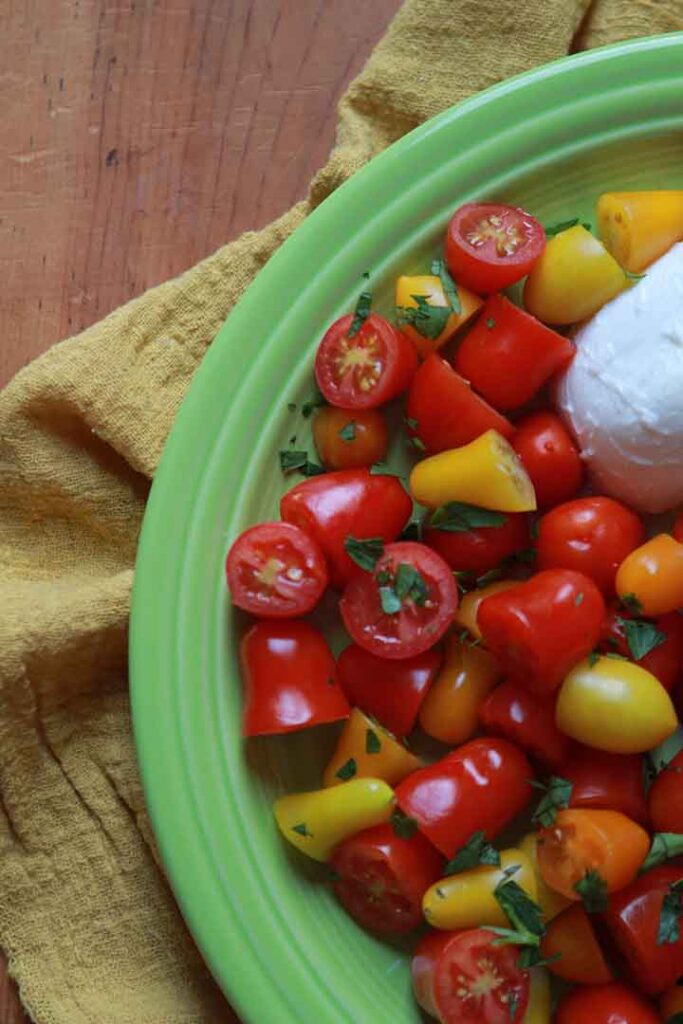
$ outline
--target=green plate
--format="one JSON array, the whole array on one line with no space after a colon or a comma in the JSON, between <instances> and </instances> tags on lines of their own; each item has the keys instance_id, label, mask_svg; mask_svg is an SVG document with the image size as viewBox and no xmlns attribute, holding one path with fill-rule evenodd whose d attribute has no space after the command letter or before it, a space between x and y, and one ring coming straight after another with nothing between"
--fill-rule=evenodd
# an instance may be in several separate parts
<instances>
[{"instance_id":1,"label":"green plate","mask_svg":"<svg viewBox=\"0 0 683 1024\"><path fill-rule=\"evenodd\" d=\"M246 1022L261 1024L407 1024L422 1019L411 998L406 954L361 932L335 904L318 871L290 853L276 833L270 810L273 794L316 786L333 737L329 730L244 744L240 737L241 695L236 653L242 620L229 608L222 563L230 541L247 525L276 515L278 497L289 485L278 469L277 452L294 432L307 443L309 423L286 407L310 395L313 352L326 325L354 305L363 271L371 270L378 307L390 311L395 274L425 268L438 247L450 213L466 199L499 199L524 206L546 223L577 215L591 219L597 194L604 189L683 187L683 104L681 100L683 33L615 46L559 61L493 88L435 118L394 145L330 197L271 259L225 324L205 358L174 426L152 491L141 538L133 604L131 651L134 723L147 800L164 861L184 915L215 976Z\"/></svg>"}]
</instances>

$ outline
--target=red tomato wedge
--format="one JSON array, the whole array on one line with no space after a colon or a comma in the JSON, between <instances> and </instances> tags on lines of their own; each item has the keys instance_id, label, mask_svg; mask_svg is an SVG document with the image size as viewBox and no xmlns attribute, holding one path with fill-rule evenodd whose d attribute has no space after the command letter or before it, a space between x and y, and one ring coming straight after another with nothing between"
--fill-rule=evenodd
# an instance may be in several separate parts
<instances>
[{"instance_id":1,"label":"red tomato wedge","mask_svg":"<svg viewBox=\"0 0 683 1024\"><path fill-rule=\"evenodd\" d=\"M417 353L411 341L381 316L372 313L368 316L354 335L352 325L355 317L348 313L330 326L320 343L316 356L314 370L319 389L330 404L345 409L369 409L385 404L407 388L417 368Z\"/></svg>"},{"instance_id":2,"label":"red tomato wedge","mask_svg":"<svg viewBox=\"0 0 683 1024\"><path fill-rule=\"evenodd\" d=\"M457 282L474 291L483 294L495 292L507 287L527 275L545 248L545 233L540 223L532 216L519 208L494 203L468 203L459 208L450 221L446 234L445 253L448 269Z\"/></svg>"},{"instance_id":3,"label":"red tomato wedge","mask_svg":"<svg viewBox=\"0 0 683 1024\"><path fill-rule=\"evenodd\" d=\"M485 929L472 929L455 933L436 961L433 980L434 1003L443 1024L522 1024L529 998L529 974L518 967L519 951L515 946L496 944L496 935Z\"/></svg>"},{"instance_id":4,"label":"red tomato wedge","mask_svg":"<svg viewBox=\"0 0 683 1024\"><path fill-rule=\"evenodd\" d=\"M449 567L441 557L423 544L406 541L388 545L372 571L356 577L347 585L339 605L343 621L352 639L363 648L381 657L393 659L407 658L421 653L436 644L451 624L458 602L457 584Z\"/></svg>"},{"instance_id":5,"label":"red tomato wedge","mask_svg":"<svg viewBox=\"0 0 683 1024\"><path fill-rule=\"evenodd\" d=\"M518 551L527 547L529 543L529 520L527 515L522 513L511 513L504 516L504 521L500 526L478 527L456 531L426 527L423 534L424 542L442 556L454 571L474 573L480 575L499 566L502 561Z\"/></svg>"},{"instance_id":6,"label":"red tomato wedge","mask_svg":"<svg viewBox=\"0 0 683 1024\"><path fill-rule=\"evenodd\" d=\"M235 605L257 616L276 617L303 616L316 605L327 585L328 573L324 556L318 544L298 527L284 522L270 522L257 525L243 532L232 545L226 559L226 574L232 600Z\"/></svg>"}]
</instances>

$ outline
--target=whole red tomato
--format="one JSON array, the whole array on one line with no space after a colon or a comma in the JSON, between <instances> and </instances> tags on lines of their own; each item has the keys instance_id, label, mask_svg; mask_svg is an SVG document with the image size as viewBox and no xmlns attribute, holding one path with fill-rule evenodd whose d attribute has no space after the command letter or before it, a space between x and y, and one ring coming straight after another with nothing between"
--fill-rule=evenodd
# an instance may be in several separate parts
<instances>
[{"instance_id":1,"label":"whole red tomato","mask_svg":"<svg viewBox=\"0 0 683 1024\"><path fill-rule=\"evenodd\" d=\"M563 568L580 572L593 579L604 593L613 594L616 572L626 556L640 544L644 536L643 524L637 515L625 506L610 498L597 496L576 499L558 506L541 518L538 540L538 564L541 569Z\"/></svg>"},{"instance_id":2,"label":"whole red tomato","mask_svg":"<svg viewBox=\"0 0 683 1024\"><path fill-rule=\"evenodd\" d=\"M283 619L278 620L262 620L254 624L243 637L240 648L243 681L245 689L244 735L248 737L267 734L285 733L348 717L349 705L337 682L334 659L322 634L303 620Z\"/></svg>"},{"instance_id":3,"label":"whole red tomato","mask_svg":"<svg viewBox=\"0 0 683 1024\"><path fill-rule=\"evenodd\" d=\"M648 802L653 829L658 832L669 832L683 834L683 751L680 751L670 762L667 767L658 774L649 791Z\"/></svg>"},{"instance_id":4,"label":"whole red tomato","mask_svg":"<svg viewBox=\"0 0 683 1024\"><path fill-rule=\"evenodd\" d=\"M547 509L573 498L581 487L583 476L583 465L579 451L564 424L556 414L548 411L540 411L521 418L516 425L516 429L511 441L533 483L539 509Z\"/></svg>"},{"instance_id":5,"label":"whole red tomato","mask_svg":"<svg viewBox=\"0 0 683 1024\"><path fill-rule=\"evenodd\" d=\"M422 923L422 898L426 890L441 877L444 864L443 858L418 831L409 837L399 837L389 823L362 831L341 843L335 850L330 864L337 877L334 886L335 894L348 913L363 927L372 932L383 934L398 934L410 931Z\"/></svg>"},{"instance_id":6,"label":"whole red tomato","mask_svg":"<svg viewBox=\"0 0 683 1024\"><path fill-rule=\"evenodd\" d=\"M454 571L470 572L479 575L497 567L505 559L529 544L529 521L527 515L511 513L500 517L504 520L500 525L488 527L476 527L456 531L439 527L435 528L427 526L423 533L423 541L440 554Z\"/></svg>"},{"instance_id":7,"label":"whole red tomato","mask_svg":"<svg viewBox=\"0 0 683 1024\"><path fill-rule=\"evenodd\" d=\"M483 294L502 290L527 275L545 247L546 241L542 225L533 217L520 208L491 203L469 203L460 207L455 213L448 226L445 245L445 254L449 271L456 281L475 292Z\"/></svg>"},{"instance_id":8,"label":"whole red tomato","mask_svg":"<svg viewBox=\"0 0 683 1024\"><path fill-rule=\"evenodd\" d=\"M556 1024L660 1024L660 1018L651 1005L639 995L627 986L618 981L603 985L582 986L574 989L562 998L557 1009L555 1020Z\"/></svg>"},{"instance_id":9,"label":"whole red tomato","mask_svg":"<svg viewBox=\"0 0 683 1024\"><path fill-rule=\"evenodd\" d=\"M433 975L433 997L439 1020L444 1024L506 1024L523 1020L529 998L529 974L518 966L519 952L512 946L499 944L492 932L482 928L456 932L436 960ZM514 1009L514 1017L511 1011L511 1004Z\"/></svg>"},{"instance_id":10,"label":"whole red tomato","mask_svg":"<svg viewBox=\"0 0 683 1024\"><path fill-rule=\"evenodd\" d=\"M479 609L477 621L486 646L496 657L510 678L538 693L549 693L557 689L571 668L594 649L599 637L605 610L602 595L591 579L579 573L565 570L548 570L539 573L527 581L484 599Z\"/></svg>"},{"instance_id":11,"label":"whole red tomato","mask_svg":"<svg viewBox=\"0 0 683 1024\"><path fill-rule=\"evenodd\" d=\"M650 823L644 785L643 758L638 754L615 754L582 746L575 745L568 759L557 773L572 783L570 807L585 807L618 811L645 827Z\"/></svg>"},{"instance_id":12,"label":"whole red tomato","mask_svg":"<svg viewBox=\"0 0 683 1024\"><path fill-rule=\"evenodd\" d=\"M346 552L345 545L347 538L364 539L371 538L389 542L395 540L409 519L412 511L412 501L396 477L387 475L373 474L367 469L353 469L332 472L304 480L283 496L280 507L282 519L301 528L315 539L326 556L332 584L340 589L354 576L362 571Z\"/></svg>"},{"instance_id":13,"label":"whole red tomato","mask_svg":"<svg viewBox=\"0 0 683 1024\"><path fill-rule=\"evenodd\" d=\"M545 768L557 772L568 757L572 744L571 740L558 729L555 723L555 709L556 699L554 694L544 695L533 694L526 688L508 679L499 685L486 699L479 713L479 721L484 732L505 737L523 750L526 754Z\"/></svg>"},{"instance_id":14,"label":"whole red tomato","mask_svg":"<svg viewBox=\"0 0 683 1024\"><path fill-rule=\"evenodd\" d=\"M528 780L534 776L525 755L505 739L483 738L469 741L437 762L415 772L400 783L396 790L397 803L404 813L415 820L419 828L435 847L449 858L471 838L473 832L482 829L491 840L524 809L531 797L531 788Z\"/></svg>"},{"instance_id":15,"label":"whole red tomato","mask_svg":"<svg viewBox=\"0 0 683 1024\"><path fill-rule=\"evenodd\" d=\"M683 617L675 612L660 616L653 622L635 618L632 613L614 604L608 607L603 629L603 638L599 647L607 653L615 652L636 662L656 677L668 692L672 691L680 677L683 660ZM637 656L643 644L648 644L654 641L656 645L641 657Z\"/></svg>"}]
</instances>

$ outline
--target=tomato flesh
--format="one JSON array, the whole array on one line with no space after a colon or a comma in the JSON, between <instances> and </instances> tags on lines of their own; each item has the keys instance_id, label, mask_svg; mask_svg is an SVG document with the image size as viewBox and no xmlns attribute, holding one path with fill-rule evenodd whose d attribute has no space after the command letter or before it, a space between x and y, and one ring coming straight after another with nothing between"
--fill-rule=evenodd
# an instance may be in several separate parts
<instances>
[{"instance_id":1,"label":"tomato flesh","mask_svg":"<svg viewBox=\"0 0 683 1024\"><path fill-rule=\"evenodd\" d=\"M473 291L485 294L506 288L526 275L545 248L545 234L541 225L533 216L518 208L492 203L470 203L458 208L447 228L445 253L449 271L455 280Z\"/></svg>"},{"instance_id":2,"label":"tomato flesh","mask_svg":"<svg viewBox=\"0 0 683 1024\"><path fill-rule=\"evenodd\" d=\"M529 975L517 966L519 951L513 946L494 945L496 936L484 929L471 929L455 934L437 961L434 971L434 1002L443 1024L509 1024L522 1021L529 999Z\"/></svg>"}]
</instances>

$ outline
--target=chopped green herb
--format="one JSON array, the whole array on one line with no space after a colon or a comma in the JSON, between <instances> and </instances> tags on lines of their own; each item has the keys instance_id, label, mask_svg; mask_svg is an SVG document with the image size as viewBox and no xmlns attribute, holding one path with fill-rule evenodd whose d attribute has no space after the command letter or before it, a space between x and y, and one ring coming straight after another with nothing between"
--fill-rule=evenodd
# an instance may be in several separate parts
<instances>
[{"instance_id":1,"label":"chopped green herb","mask_svg":"<svg viewBox=\"0 0 683 1024\"><path fill-rule=\"evenodd\" d=\"M429 594L429 589L421 573L411 565L407 563L400 563L396 570L395 585L395 592L400 601L409 599L419 606L424 606Z\"/></svg>"},{"instance_id":2,"label":"chopped green herb","mask_svg":"<svg viewBox=\"0 0 683 1024\"><path fill-rule=\"evenodd\" d=\"M634 593L629 593L620 598L619 602L622 607L633 614L637 614L643 609L640 601Z\"/></svg>"},{"instance_id":3,"label":"chopped green herb","mask_svg":"<svg viewBox=\"0 0 683 1024\"><path fill-rule=\"evenodd\" d=\"M444 261L440 259L436 259L432 261L431 270L432 274L440 278L444 291L446 297L453 313L460 314L462 310L460 299L456 284L447 269Z\"/></svg>"},{"instance_id":4,"label":"chopped green herb","mask_svg":"<svg viewBox=\"0 0 683 1024\"><path fill-rule=\"evenodd\" d=\"M346 336L351 339L359 333L371 312L372 298L372 294L369 290L361 292L357 302L352 322ZM363 277L369 280L369 274L364 273Z\"/></svg>"},{"instance_id":5,"label":"chopped green herb","mask_svg":"<svg viewBox=\"0 0 683 1024\"><path fill-rule=\"evenodd\" d=\"M558 810L568 808L573 788L571 781L558 776L551 776L547 784L533 780L531 784L536 788L543 790L544 794L532 816L533 822L539 826L546 828L551 826L555 821Z\"/></svg>"},{"instance_id":6,"label":"chopped green herb","mask_svg":"<svg viewBox=\"0 0 683 1024\"><path fill-rule=\"evenodd\" d=\"M413 327L422 337L432 340L437 339L442 333L451 314L451 309L447 306L433 306L424 295L412 295L411 298L417 303L416 307L396 307L396 316L399 326L408 325Z\"/></svg>"},{"instance_id":7,"label":"chopped green herb","mask_svg":"<svg viewBox=\"0 0 683 1024\"><path fill-rule=\"evenodd\" d=\"M305 823L300 823L292 826L292 831L304 837L313 838L312 833L309 832L307 827Z\"/></svg>"},{"instance_id":8,"label":"chopped green herb","mask_svg":"<svg viewBox=\"0 0 683 1024\"><path fill-rule=\"evenodd\" d=\"M409 838L414 835L418 828L417 822L412 818L408 816L397 807L391 815L390 823L395 834L401 838Z\"/></svg>"},{"instance_id":9,"label":"chopped green herb","mask_svg":"<svg viewBox=\"0 0 683 1024\"><path fill-rule=\"evenodd\" d=\"M588 663L590 667L594 667L599 660L601 655L597 650L592 650L589 654L587 658Z\"/></svg>"},{"instance_id":10,"label":"chopped green herb","mask_svg":"<svg viewBox=\"0 0 683 1024\"><path fill-rule=\"evenodd\" d=\"M353 778L357 772L357 764L355 758L350 758L341 766L335 774L336 777L343 781L347 781Z\"/></svg>"},{"instance_id":11,"label":"chopped green herb","mask_svg":"<svg viewBox=\"0 0 683 1024\"><path fill-rule=\"evenodd\" d=\"M288 473L294 471L298 471L308 477L322 474L326 471L320 466L309 461L307 452L303 450L280 450L279 455L280 465L283 472Z\"/></svg>"},{"instance_id":12,"label":"chopped green herb","mask_svg":"<svg viewBox=\"0 0 683 1024\"><path fill-rule=\"evenodd\" d=\"M404 421L408 427L412 430L418 430L418 422L416 419L409 417L404 417Z\"/></svg>"},{"instance_id":13,"label":"chopped green herb","mask_svg":"<svg viewBox=\"0 0 683 1024\"><path fill-rule=\"evenodd\" d=\"M542 911L536 902L529 897L519 884L510 878L507 878L498 883L494 890L494 896L500 907L514 929L519 932L536 936L538 941L545 933Z\"/></svg>"},{"instance_id":14,"label":"chopped green herb","mask_svg":"<svg viewBox=\"0 0 683 1024\"><path fill-rule=\"evenodd\" d=\"M576 217L544 228L546 236L550 238L580 223L587 231L592 232L592 225L587 222L581 222L579 218Z\"/></svg>"},{"instance_id":15,"label":"chopped green herb","mask_svg":"<svg viewBox=\"0 0 683 1024\"><path fill-rule=\"evenodd\" d=\"M397 614L401 609L401 602L392 586L379 586L379 594L381 607L384 614L390 615Z\"/></svg>"},{"instance_id":16,"label":"chopped green herb","mask_svg":"<svg viewBox=\"0 0 683 1024\"><path fill-rule=\"evenodd\" d=\"M384 552L384 541L380 538L369 538L359 539L350 535L345 538L344 545L345 551L354 562L361 568L367 571L373 571L377 562L382 556Z\"/></svg>"},{"instance_id":17,"label":"chopped green herb","mask_svg":"<svg viewBox=\"0 0 683 1024\"><path fill-rule=\"evenodd\" d=\"M424 443L419 437L415 436L410 436L408 439L408 443L417 450L422 452L426 450L426 447Z\"/></svg>"},{"instance_id":18,"label":"chopped green herb","mask_svg":"<svg viewBox=\"0 0 683 1024\"><path fill-rule=\"evenodd\" d=\"M666 634L656 628L653 623L640 619L625 619L620 617L615 621L623 631L631 654L634 660L638 661L645 657L648 653L666 641Z\"/></svg>"},{"instance_id":19,"label":"chopped green herb","mask_svg":"<svg viewBox=\"0 0 683 1024\"><path fill-rule=\"evenodd\" d=\"M608 901L608 892L606 882L596 870L590 870L574 885L574 889L581 898L584 908L589 914L602 913L607 909Z\"/></svg>"},{"instance_id":20,"label":"chopped green herb","mask_svg":"<svg viewBox=\"0 0 683 1024\"><path fill-rule=\"evenodd\" d=\"M382 744L380 738L373 729L368 728L366 731L366 743L365 745L367 754L376 754L380 752Z\"/></svg>"},{"instance_id":21,"label":"chopped green herb","mask_svg":"<svg viewBox=\"0 0 683 1024\"><path fill-rule=\"evenodd\" d=\"M519 1004L519 998L516 992L511 991L508 1000L508 1010L510 1021L512 1022L516 1021Z\"/></svg>"},{"instance_id":22,"label":"chopped green herb","mask_svg":"<svg viewBox=\"0 0 683 1024\"><path fill-rule=\"evenodd\" d=\"M683 913L683 879L669 885L669 890L663 899L660 917L657 939L657 945L674 944L680 940L680 918Z\"/></svg>"},{"instance_id":23,"label":"chopped green herb","mask_svg":"<svg viewBox=\"0 0 683 1024\"><path fill-rule=\"evenodd\" d=\"M287 403L287 409L291 412L295 412L297 408L297 407L296 403L292 402L288 402L290 403Z\"/></svg>"},{"instance_id":24,"label":"chopped green herb","mask_svg":"<svg viewBox=\"0 0 683 1024\"><path fill-rule=\"evenodd\" d=\"M451 875L459 872L468 870L482 864L496 867L500 866L500 853L487 841L484 830L476 830L465 845L458 850L453 859L448 862L444 870L446 875Z\"/></svg>"},{"instance_id":25,"label":"chopped green herb","mask_svg":"<svg viewBox=\"0 0 683 1024\"><path fill-rule=\"evenodd\" d=\"M429 526L446 532L467 532L473 529L483 527L498 527L506 523L508 517L502 513L459 502L453 501L438 507L431 515Z\"/></svg>"},{"instance_id":26,"label":"chopped green herb","mask_svg":"<svg viewBox=\"0 0 683 1024\"><path fill-rule=\"evenodd\" d=\"M666 860L683 855L683 834L671 833L655 833L653 836L649 853L640 870L642 873L665 862Z\"/></svg>"},{"instance_id":27,"label":"chopped green herb","mask_svg":"<svg viewBox=\"0 0 683 1024\"><path fill-rule=\"evenodd\" d=\"M411 520L406 526L399 536L399 540L421 541L422 533L422 524L420 520Z\"/></svg>"},{"instance_id":28,"label":"chopped green herb","mask_svg":"<svg viewBox=\"0 0 683 1024\"><path fill-rule=\"evenodd\" d=\"M303 418L308 419L312 414L316 408L324 406L326 404L322 395L318 390L310 399L309 399L302 403L301 412Z\"/></svg>"},{"instance_id":29,"label":"chopped green herb","mask_svg":"<svg viewBox=\"0 0 683 1024\"><path fill-rule=\"evenodd\" d=\"M540 967L550 965L563 957L559 952L548 957L543 957L538 947L534 946L525 946L522 950L518 959L517 964L520 969L525 970L535 967Z\"/></svg>"},{"instance_id":30,"label":"chopped green herb","mask_svg":"<svg viewBox=\"0 0 683 1024\"><path fill-rule=\"evenodd\" d=\"M575 606L580 606L584 600L584 596L583 592L580 592L576 594L574 601Z\"/></svg>"},{"instance_id":31,"label":"chopped green herb","mask_svg":"<svg viewBox=\"0 0 683 1024\"><path fill-rule=\"evenodd\" d=\"M494 318L490 317L486 319L486 326L488 329L492 329L496 326L496 322Z\"/></svg>"},{"instance_id":32,"label":"chopped green herb","mask_svg":"<svg viewBox=\"0 0 683 1024\"><path fill-rule=\"evenodd\" d=\"M371 465L370 470L370 475L387 475L396 477L402 480L404 475L400 472L389 467L384 462L378 462Z\"/></svg>"},{"instance_id":33,"label":"chopped green herb","mask_svg":"<svg viewBox=\"0 0 683 1024\"><path fill-rule=\"evenodd\" d=\"M354 441L356 437L356 425L354 421L351 421L338 431L339 436L346 442Z\"/></svg>"}]
</instances>

